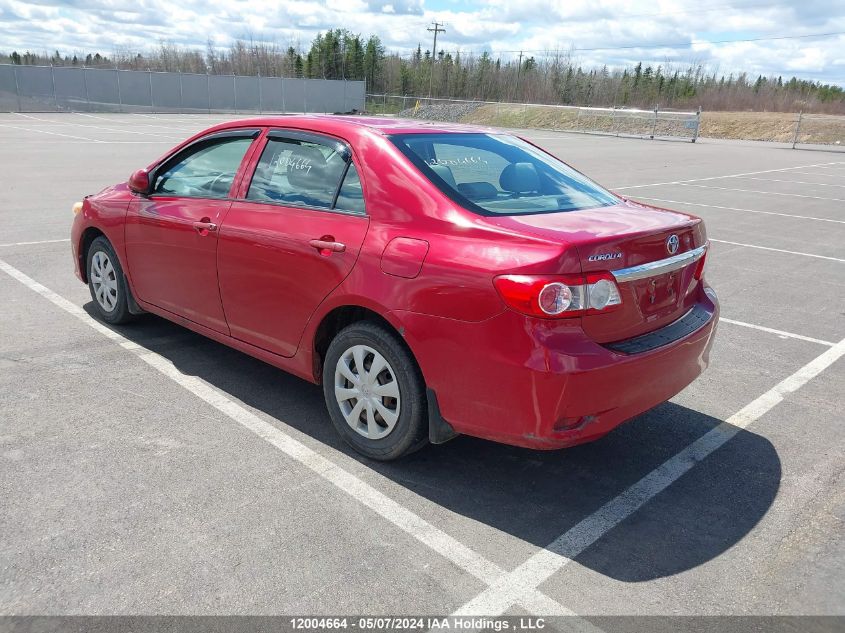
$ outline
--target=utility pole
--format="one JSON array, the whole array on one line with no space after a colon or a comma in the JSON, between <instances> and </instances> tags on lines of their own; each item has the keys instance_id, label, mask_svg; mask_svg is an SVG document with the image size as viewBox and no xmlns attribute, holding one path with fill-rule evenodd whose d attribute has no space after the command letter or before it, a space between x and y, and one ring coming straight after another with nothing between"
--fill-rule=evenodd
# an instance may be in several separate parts
<instances>
[{"instance_id":1,"label":"utility pole","mask_svg":"<svg viewBox=\"0 0 845 633\"><path fill-rule=\"evenodd\" d=\"M519 85L521 69L521 64L523 55L523 51L519 51L519 57L517 73L515 89L515 101L519 101Z\"/></svg>"},{"instance_id":2,"label":"utility pole","mask_svg":"<svg viewBox=\"0 0 845 633\"><path fill-rule=\"evenodd\" d=\"M428 28L428 32L433 32L433 46L431 56L430 81L429 92L429 100L431 99L432 93L434 69L434 65L437 53L436 45L438 33L443 32L445 33L445 29L441 28L445 23L432 22L433 28Z\"/></svg>"}]
</instances>

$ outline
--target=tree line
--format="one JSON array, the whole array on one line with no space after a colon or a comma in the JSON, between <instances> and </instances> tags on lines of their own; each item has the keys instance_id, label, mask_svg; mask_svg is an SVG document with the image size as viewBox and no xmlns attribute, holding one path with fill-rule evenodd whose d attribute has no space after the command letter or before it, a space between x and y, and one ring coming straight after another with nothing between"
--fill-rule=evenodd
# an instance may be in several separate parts
<instances>
[{"instance_id":1,"label":"tree line","mask_svg":"<svg viewBox=\"0 0 845 633\"><path fill-rule=\"evenodd\" d=\"M238 40L224 50L209 43L204 50L163 43L154 50L140 52L117 49L107 56L98 52L69 55L55 51L53 55L14 51L0 59L11 64L101 67L138 70L358 80L366 81L368 92L427 97L555 104L654 108L702 108L706 110L802 111L845 114L845 90L839 86L792 77L753 75L743 72L725 75L709 70L701 63L645 65L640 63L628 68L584 67L571 52L553 51L539 55L522 55L505 59L485 51L480 54L441 50L434 55L420 45L409 54L387 51L378 36L364 37L341 28L318 34L307 48L297 44L286 46L260 41Z\"/></svg>"}]
</instances>

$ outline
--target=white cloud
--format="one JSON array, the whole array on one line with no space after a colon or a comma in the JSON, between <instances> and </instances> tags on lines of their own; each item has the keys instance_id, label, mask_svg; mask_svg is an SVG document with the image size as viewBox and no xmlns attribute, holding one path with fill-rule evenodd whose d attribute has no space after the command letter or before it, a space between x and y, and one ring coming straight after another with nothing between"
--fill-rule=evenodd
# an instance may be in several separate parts
<instances>
[{"instance_id":1,"label":"white cloud","mask_svg":"<svg viewBox=\"0 0 845 633\"><path fill-rule=\"evenodd\" d=\"M401 14L412 15L423 15L424 12L422 0L367 0L367 5L372 13L378 13Z\"/></svg>"},{"instance_id":2,"label":"white cloud","mask_svg":"<svg viewBox=\"0 0 845 633\"><path fill-rule=\"evenodd\" d=\"M525 50L527 55L540 56L542 51L578 49L572 55L585 66L606 64L613 67L642 61L654 65L702 63L712 70L773 75L795 74L845 85L845 37L708 44L708 40L746 39L845 31L845 4L828 0L739 0L733 9L722 0L593 0L481 0L457 2L449 0L251 0L181 0L178 4L163 0L0 0L1 53L19 50L108 53L117 48L148 49L163 40L186 46L204 47L209 37L218 46L226 46L238 37L272 40L284 45L297 41L307 45L319 31L340 27L363 35L378 34L389 49L410 53L420 43L424 49L430 46L431 34L426 30L433 19L446 23L446 31L438 38L438 48L478 52L486 49L505 59L515 55L504 51Z\"/></svg>"}]
</instances>

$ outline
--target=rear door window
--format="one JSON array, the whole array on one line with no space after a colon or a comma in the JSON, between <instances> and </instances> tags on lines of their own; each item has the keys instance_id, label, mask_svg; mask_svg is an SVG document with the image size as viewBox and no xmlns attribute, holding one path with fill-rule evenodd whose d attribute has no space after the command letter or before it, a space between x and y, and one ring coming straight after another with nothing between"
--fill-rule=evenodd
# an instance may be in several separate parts
<instances>
[{"instance_id":1,"label":"rear door window","mask_svg":"<svg viewBox=\"0 0 845 633\"><path fill-rule=\"evenodd\" d=\"M269 202L287 206L309 207L319 209L334 209L342 180L348 169L350 153L344 144L332 140L273 137L268 140L257 165L247 195L247 199L262 202ZM363 196L359 202L354 202L357 195L351 182L344 197L348 205L363 207ZM360 180L357 187L360 194Z\"/></svg>"}]
</instances>

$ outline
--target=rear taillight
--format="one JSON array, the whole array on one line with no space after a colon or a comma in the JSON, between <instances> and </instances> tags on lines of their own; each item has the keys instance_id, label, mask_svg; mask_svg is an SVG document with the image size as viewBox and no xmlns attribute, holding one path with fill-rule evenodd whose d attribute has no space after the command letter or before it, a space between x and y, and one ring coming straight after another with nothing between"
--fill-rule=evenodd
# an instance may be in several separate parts
<instances>
[{"instance_id":1,"label":"rear taillight","mask_svg":"<svg viewBox=\"0 0 845 633\"><path fill-rule=\"evenodd\" d=\"M707 255L707 249L705 249L704 252L698 262L697 262L694 274L694 278L697 280L701 280L704 272Z\"/></svg>"},{"instance_id":2,"label":"rear taillight","mask_svg":"<svg viewBox=\"0 0 845 633\"><path fill-rule=\"evenodd\" d=\"M494 278L494 284L501 297L509 307L524 314L544 318L568 318L582 315L603 313L621 306L622 302L620 293L612 275L607 272L584 275L502 275Z\"/></svg>"},{"instance_id":3,"label":"rear taillight","mask_svg":"<svg viewBox=\"0 0 845 633\"><path fill-rule=\"evenodd\" d=\"M620 307L622 303L620 292L611 273L607 272L589 273L586 277L586 284L588 299L586 308L588 314L599 313L614 309Z\"/></svg>"}]
</instances>

